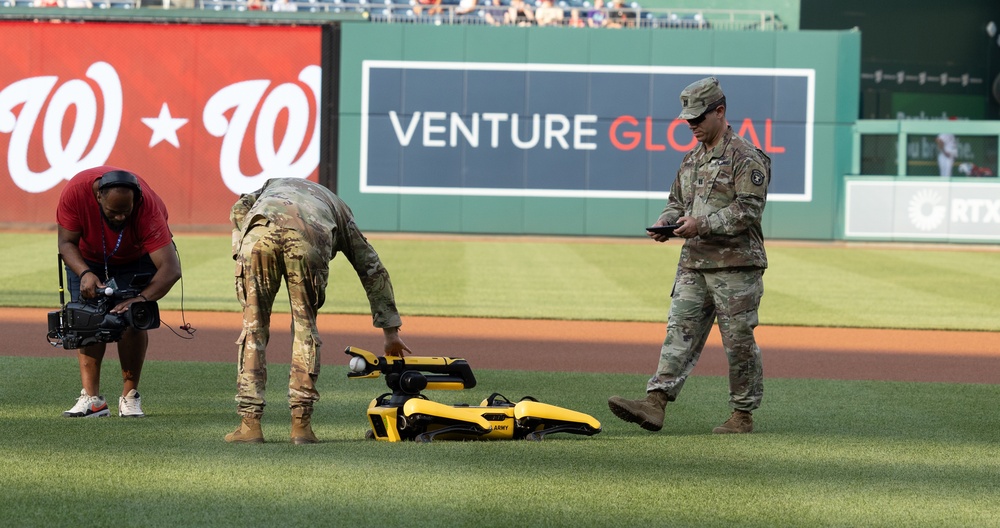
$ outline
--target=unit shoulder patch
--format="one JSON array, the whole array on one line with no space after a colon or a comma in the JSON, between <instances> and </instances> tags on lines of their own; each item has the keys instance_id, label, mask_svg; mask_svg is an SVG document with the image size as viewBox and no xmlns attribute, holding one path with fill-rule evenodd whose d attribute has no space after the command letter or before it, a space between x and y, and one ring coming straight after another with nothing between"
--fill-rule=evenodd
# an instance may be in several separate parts
<instances>
[{"instance_id":1,"label":"unit shoulder patch","mask_svg":"<svg viewBox=\"0 0 1000 528\"><path fill-rule=\"evenodd\" d=\"M755 185L759 186L764 184L765 180L764 174L761 170L755 169L751 171L751 180Z\"/></svg>"}]
</instances>

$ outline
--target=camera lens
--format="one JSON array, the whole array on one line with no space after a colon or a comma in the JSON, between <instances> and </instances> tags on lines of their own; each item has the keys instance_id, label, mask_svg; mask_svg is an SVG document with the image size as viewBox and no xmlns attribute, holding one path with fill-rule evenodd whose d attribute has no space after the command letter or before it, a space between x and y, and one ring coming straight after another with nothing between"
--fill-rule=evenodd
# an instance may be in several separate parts
<instances>
[{"instance_id":1,"label":"camera lens","mask_svg":"<svg viewBox=\"0 0 1000 528\"><path fill-rule=\"evenodd\" d=\"M149 315L147 311L140 309L133 311L132 318L132 322L134 326L139 327L145 326L148 322L149 318Z\"/></svg>"},{"instance_id":2,"label":"camera lens","mask_svg":"<svg viewBox=\"0 0 1000 528\"><path fill-rule=\"evenodd\" d=\"M128 313L128 319L132 327L141 330L148 330L158 328L160 323L158 308L156 302L137 302L130 305Z\"/></svg>"}]
</instances>

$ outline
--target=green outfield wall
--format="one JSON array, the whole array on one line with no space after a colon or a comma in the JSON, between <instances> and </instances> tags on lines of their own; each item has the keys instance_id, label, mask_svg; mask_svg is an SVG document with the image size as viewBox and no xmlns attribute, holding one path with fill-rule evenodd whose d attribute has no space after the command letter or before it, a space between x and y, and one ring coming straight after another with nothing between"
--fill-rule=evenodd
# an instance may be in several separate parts
<instances>
[{"instance_id":1,"label":"green outfield wall","mask_svg":"<svg viewBox=\"0 0 1000 528\"><path fill-rule=\"evenodd\" d=\"M831 240L837 236L843 175L851 172L854 122L858 111L858 79L861 37L857 32L753 32L633 30L615 31L568 28L512 28L344 23L339 41L340 70L336 188L354 210L361 226L369 231L636 236L657 217L691 134L673 120L679 110L678 92L689 80L715 74L727 90L730 123L761 146L776 162L764 223L765 235L773 238Z\"/></svg>"},{"instance_id":2,"label":"green outfield wall","mask_svg":"<svg viewBox=\"0 0 1000 528\"><path fill-rule=\"evenodd\" d=\"M313 13L270 14L184 10L38 10L6 9L4 37L62 57L58 64L21 54L0 68L0 107L14 109L0 131L0 145L8 155L7 177L0 179L0 189L16 198L0 215L0 224L48 225L62 182L78 163L123 165L144 175L171 206L171 223L198 228L226 226L226 212L234 197L272 176L309 176L337 190L352 206L363 229L375 231L640 237L661 211L682 156L697 144L684 121L678 119L678 93L690 82L712 74L720 79L728 97L727 115L734 129L770 156L774 165L763 229L769 238L834 240L842 233L843 176L852 173L853 131L859 104L860 33L848 31L740 31L668 29L610 29L371 23L357 14ZM101 111L104 119L78 119L70 149L51 149L60 120L37 115L75 115L67 97ZM104 42L127 31L136 32L134 47L76 46L79 41ZM188 41L186 60L161 42ZM212 57L224 69L193 58ZM241 42L269 41L275 45L233 44ZM46 19L75 23L49 24Z\"/></svg>"}]
</instances>

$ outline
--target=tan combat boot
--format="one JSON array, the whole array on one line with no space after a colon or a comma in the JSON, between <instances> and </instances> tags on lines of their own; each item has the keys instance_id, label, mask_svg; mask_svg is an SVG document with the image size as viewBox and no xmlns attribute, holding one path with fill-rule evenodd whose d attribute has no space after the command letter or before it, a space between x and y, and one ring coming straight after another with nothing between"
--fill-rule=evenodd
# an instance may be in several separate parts
<instances>
[{"instance_id":1,"label":"tan combat boot","mask_svg":"<svg viewBox=\"0 0 1000 528\"><path fill-rule=\"evenodd\" d=\"M234 432L230 433L225 436L225 441L229 443L264 443L264 438L262 432L260 420L260 416L243 416L241 423Z\"/></svg>"},{"instance_id":2,"label":"tan combat boot","mask_svg":"<svg viewBox=\"0 0 1000 528\"><path fill-rule=\"evenodd\" d=\"M713 433L718 434L739 434L752 432L753 428L753 421L751 412L748 411L734 410L730 418L725 423L713 429Z\"/></svg>"},{"instance_id":3,"label":"tan combat boot","mask_svg":"<svg viewBox=\"0 0 1000 528\"><path fill-rule=\"evenodd\" d=\"M319 442L311 427L311 415L306 414L301 416L297 416L293 414L292 417L291 440L292 444L314 444Z\"/></svg>"},{"instance_id":4,"label":"tan combat boot","mask_svg":"<svg viewBox=\"0 0 1000 528\"><path fill-rule=\"evenodd\" d=\"M629 400L616 396L609 398L608 403L610 410L619 418L628 422L638 423L642 428L651 431L658 431L662 428L665 414L664 410L668 400L666 393L659 391L649 391L645 399L637 400Z\"/></svg>"}]
</instances>

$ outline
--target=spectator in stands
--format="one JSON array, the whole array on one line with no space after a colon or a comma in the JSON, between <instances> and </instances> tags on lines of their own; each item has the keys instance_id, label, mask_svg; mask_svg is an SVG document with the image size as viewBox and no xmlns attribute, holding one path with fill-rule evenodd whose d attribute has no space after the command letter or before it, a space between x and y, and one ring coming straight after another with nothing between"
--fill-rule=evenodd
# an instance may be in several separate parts
<instances>
[{"instance_id":1,"label":"spectator in stands","mask_svg":"<svg viewBox=\"0 0 1000 528\"><path fill-rule=\"evenodd\" d=\"M477 17L478 5L477 0L460 0L458 7L454 11L456 17L467 21Z\"/></svg>"},{"instance_id":2,"label":"spectator in stands","mask_svg":"<svg viewBox=\"0 0 1000 528\"><path fill-rule=\"evenodd\" d=\"M262 0L247 0L247 11L260 11L264 10Z\"/></svg>"},{"instance_id":3,"label":"spectator in stands","mask_svg":"<svg viewBox=\"0 0 1000 528\"><path fill-rule=\"evenodd\" d=\"M509 25L526 26L530 26L535 24L535 20L534 13L531 7L526 4L524 0L511 0L510 6L505 16L505 24Z\"/></svg>"},{"instance_id":4,"label":"spectator in stands","mask_svg":"<svg viewBox=\"0 0 1000 528\"><path fill-rule=\"evenodd\" d=\"M63 0L34 0L33 7L65 7L65 4Z\"/></svg>"},{"instance_id":5,"label":"spectator in stands","mask_svg":"<svg viewBox=\"0 0 1000 528\"><path fill-rule=\"evenodd\" d=\"M504 20L507 9L502 0L488 0L487 5L482 8L484 14L484 18L487 24L494 26L499 26L504 24Z\"/></svg>"},{"instance_id":6,"label":"spectator in stands","mask_svg":"<svg viewBox=\"0 0 1000 528\"><path fill-rule=\"evenodd\" d=\"M604 0L594 0L594 8L588 12L587 19L588 26L593 28L606 27L608 20L608 18Z\"/></svg>"},{"instance_id":7,"label":"spectator in stands","mask_svg":"<svg viewBox=\"0 0 1000 528\"><path fill-rule=\"evenodd\" d=\"M297 4L293 3L289 0L275 0L272 6L272 11L277 12L296 12L298 8Z\"/></svg>"},{"instance_id":8,"label":"spectator in stands","mask_svg":"<svg viewBox=\"0 0 1000 528\"><path fill-rule=\"evenodd\" d=\"M93 8L93 3L89 0L65 0L65 7L70 8Z\"/></svg>"},{"instance_id":9,"label":"spectator in stands","mask_svg":"<svg viewBox=\"0 0 1000 528\"><path fill-rule=\"evenodd\" d=\"M563 24L564 17L564 13L562 8L553 5L553 0L541 0L541 5L535 10L535 18L538 26L558 26Z\"/></svg>"},{"instance_id":10,"label":"spectator in stands","mask_svg":"<svg viewBox=\"0 0 1000 528\"><path fill-rule=\"evenodd\" d=\"M626 6L623 0L613 0L608 11L608 22L607 27L624 28L635 28L636 14L632 8Z\"/></svg>"},{"instance_id":11,"label":"spectator in stands","mask_svg":"<svg viewBox=\"0 0 1000 528\"><path fill-rule=\"evenodd\" d=\"M412 3L414 14L418 16L423 15L426 8L426 14L430 16L437 15L442 12L441 3L442 5L442 0L415 0L415 3Z\"/></svg>"},{"instance_id":12,"label":"spectator in stands","mask_svg":"<svg viewBox=\"0 0 1000 528\"><path fill-rule=\"evenodd\" d=\"M587 27L587 23L581 16L580 10L577 8L573 8L570 12L570 17L567 21L566 25L570 27Z\"/></svg>"}]
</instances>

